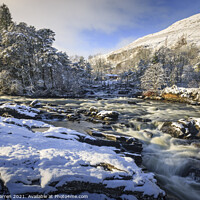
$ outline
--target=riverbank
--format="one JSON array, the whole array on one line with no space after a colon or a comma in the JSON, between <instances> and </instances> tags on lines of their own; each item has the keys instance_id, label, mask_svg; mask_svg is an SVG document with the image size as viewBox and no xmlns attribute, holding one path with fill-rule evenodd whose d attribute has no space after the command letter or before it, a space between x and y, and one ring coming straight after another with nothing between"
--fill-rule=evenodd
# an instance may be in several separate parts
<instances>
[{"instance_id":1,"label":"riverbank","mask_svg":"<svg viewBox=\"0 0 200 200\"><path fill-rule=\"evenodd\" d=\"M175 86L169 87L168 87L164 89L158 93L149 91L145 92L144 91L141 97L140 95L140 98L152 100L158 100L174 102L185 103L193 105L200 105L200 89L198 88L184 88L178 87L174 85Z\"/></svg>"},{"instance_id":2,"label":"riverbank","mask_svg":"<svg viewBox=\"0 0 200 200\"><path fill-rule=\"evenodd\" d=\"M142 145L138 140L132 137L122 136L117 136L109 134L103 134L100 138L98 132L92 132L91 136L69 129L60 127L56 127L34 119L44 119L45 115L47 120L58 120L60 115L65 114L64 110L58 112L57 116L44 111L45 106L40 103L35 101L30 106L11 103L4 103L0 106L1 114L8 117L0 117L0 128L1 138L0 145L1 165L0 163L1 181L1 186L0 191L2 195L7 195L13 198L22 197L27 199L31 196L38 195L39 197L61 195L81 195L92 199L164 199L165 193L157 185L153 173L143 171L141 164L141 157ZM107 112L98 112L101 119L105 117L115 117L111 120L116 120L117 113ZM53 108L48 107L48 110Z\"/></svg>"}]
</instances>

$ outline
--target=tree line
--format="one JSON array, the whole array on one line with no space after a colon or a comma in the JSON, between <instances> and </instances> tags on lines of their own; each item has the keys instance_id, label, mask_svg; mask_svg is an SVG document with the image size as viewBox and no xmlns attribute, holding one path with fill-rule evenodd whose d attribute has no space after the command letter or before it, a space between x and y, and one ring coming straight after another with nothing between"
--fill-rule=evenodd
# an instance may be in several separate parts
<instances>
[{"instance_id":1,"label":"tree line","mask_svg":"<svg viewBox=\"0 0 200 200\"><path fill-rule=\"evenodd\" d=\"M93 69L98 79L102 79L105 73L116 73L119 75L120 79L127 86L125 87L131 86L143 90L149 90L157 92L165 87L170 86L176 85L180 87L194 87L198 88L200 85L200 56L199 58L200 49L194 44L188 44L186 36L183 35L177 42L173 48L168 48L166 45L157 50L156 51L152 49L143 47L139 47L138 49L129 50L121 53L123 55L118 54L110 55L106 61L103 57L99 56L91 58L92 64ZM117 62L121 56L123 57L128 56L124 63ZM130 51L136 52L136 56L129 57ZM113 62L114 64L110 64Z\"/></svg>"}]
</instances>

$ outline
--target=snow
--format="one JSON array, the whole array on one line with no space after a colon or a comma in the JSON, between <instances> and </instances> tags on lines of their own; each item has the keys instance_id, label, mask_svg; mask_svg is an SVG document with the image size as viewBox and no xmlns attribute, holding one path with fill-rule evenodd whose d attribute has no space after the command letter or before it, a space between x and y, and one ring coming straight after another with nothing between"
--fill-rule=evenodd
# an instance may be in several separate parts
<instances>
[{"instance_id":1,"label":"snow","mask_svg":"<svg viewBox=\"0 0 200 200\"><path fill-rule=\"evenodd\" d=\"M119 77L119 75L115 74L107 74L104 76L109 77Z\"/></svg>"},{"instance_id":2,"label":"snow","mask_svg":"<svg viewBox=\"0 0 200 200\"><path fill-rule=\"evenodd\" d=\"M200 89L198 88L190 88L178 87L175 85L171 87L165 87L167 88L163 89L162 93L169 93L174 94L181 95L181 97L183 97L188 98L192 96L190 95L195 95L193 94L197 95L197 99L200 95Z\"/></svg>"},{"instance_id":3,"label":"snow","mask_svg":"<svg viewBox=\"0 0 200 200\"><path fill-rule=\"evenodd\" d=\"M200 118L189 118L190 120L194 120L195 124L199 127L200 127Z\"/></svg>"},{"instance_id":4,"label":"snow","mask_svg":"<svg viewBox=\"0 0 200 200\"><path fill-rule=\"evenodd\" d=\"M28 107L30 106L20 105L8 103L6 103L2 105L1 104L0 109L9 109L14 110L20 114L21 114L31 117L35 117L39 112L40 114L40 110L34 108Z\"/></svg>"},{"instance_id":5,"label":"snow","mask_svg":"<svg viewBox=\"0 0 200 200\"><path fill-rule=\"evenodd\" d=\"M97 116L98 114L98 116L105 117L109 116L113 114L115 115L116 113L118 116L119 113L115 111L109 111L103 110L99 112L98 112Z\"/></svg>"},{"instance_id":6,"label":"snow","mask_svg":"<svg viewBox=\"0 0 200 200\"><path fill-rule=\"evenodd\" d=\"M122 157L114 152L114 147L100 147L84 143L78 141L79 137L87 137L94 140L93 138L73 130L60 127L54 127L39 121L33 120L28 120L0 117L0 168L1 178L5 183L12 195L21 194L28 192L43 193L47 194L56 190L56 187L64 185L66 182L75 181L106 184L104 185L109 188L124 186L126 190L134 192L135 191L140 191L148 195L152 195L156 198L161 193L165 194L156 184L153 173L145 173L137 166L132 158L128 157ZM26 127L50 127L46 132L34 132ZM102 162L114 166L113 171L106 171L101 166ZM114 177L114 179L118 179L125 176L131 177L130 180L104 180L109 177ZM56 182L56 186L50 186L52 182Z\"/></svg>"},{"instance_id":7,"label":"snow","mask_svg":"<svg viewBox=\"0 0 200 200\"><path fill-rule=\"evenodd\" d=\"M0 122L2 122L10 124L15 124L19 126L22 126L30 128L47 128L52 126L50 125L40 121L34 120L22 120L14 118L8 118L0 117Z\"/></svg>"},{"instance_id":8,"label":"snow","mask_svg":"<svg viewBox=\"0 0 200 200\"><path fill-rule=\"evenodd\" d=\"M184 127L181 123L173 122L172 125L173 126L179 129L183 129Z\"/></svg>"}]
</instances>

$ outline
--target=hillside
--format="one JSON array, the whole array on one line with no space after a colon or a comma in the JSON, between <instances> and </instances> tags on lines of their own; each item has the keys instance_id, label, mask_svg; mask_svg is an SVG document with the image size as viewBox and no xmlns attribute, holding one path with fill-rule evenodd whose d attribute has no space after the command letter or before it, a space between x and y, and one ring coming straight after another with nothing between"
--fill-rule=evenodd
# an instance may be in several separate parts
<instances>
[{"instance_id":1,"label":"hillside","mask_svg":"<svg viewBox=\"0 0 200 200\"><path fill-rule=\"evenodd\" d=\"M162 47L173 49L183 46L190 46L194 44L198 47L200 44L200 14L195 15L190 17L176 22L167 28L159 32L145 36L136 40L130 44L124 47L117 50L101 56L101 58L105 59L105 63L110 63L113 67L117 67L119 69L126 66L134 65L140 61L140 59L150 58L154 53Z\"/></svg>"}]
</instances>

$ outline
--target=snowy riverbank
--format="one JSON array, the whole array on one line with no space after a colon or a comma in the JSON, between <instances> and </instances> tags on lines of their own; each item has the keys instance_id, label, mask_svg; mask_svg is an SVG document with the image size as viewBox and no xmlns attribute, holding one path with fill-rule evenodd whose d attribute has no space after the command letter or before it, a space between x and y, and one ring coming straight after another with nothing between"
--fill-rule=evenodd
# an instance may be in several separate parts
<instances>
[{"instance_id":1,"label":"snowy riverbank","mask_svg":"<svg viewBox=\"0 0 200 200\"><path fill-rule=\"evenodd\" d=\"M0 133L1 137L0 144L0 184L0 194L5 195L10 195L13 197L28 197L28 195L61 195L65 194L70 195L88 195L88 199L142 199L162 199L165 193L157 186L153 173L149 173L143 172L142 168L137 166L133 158L120 151L120 147L99 145L95 138L72 130L60 127L55 127L39 121L33 120L0 117ZM26 112L20 113L32 117L33 114L29 107L22 106ZM45 132L33 131L33 128L46 128ZM15 106L16 110L20 112L20 106ZM134 145L134 138L132 143L126 145ZM130 141L130 138L123 138Z\"/></svg>"},{"instance_id":2,"label":"snowy riverbank","mask_svg":"<svg viewBox=\"0 0 200 200\"><path fill-rule=\"evenodd\" d=\"M142 98L146 99L155 100L165 100L175 102L186 103L194 105L200 105L200 89L198 88L190 88L178 87L175 85L171 87L166 87L165 89L161 90L159 94L151 91L143 92L143 94Z\"/></svg>"}]
</instances>

